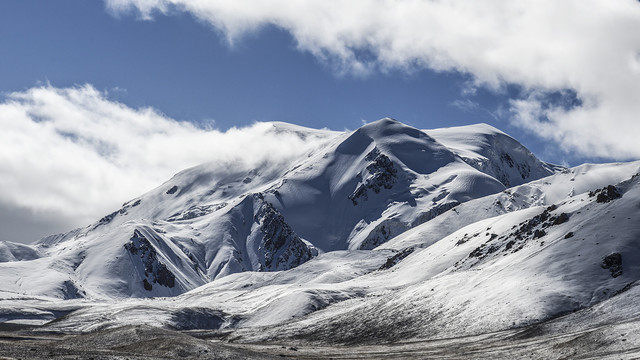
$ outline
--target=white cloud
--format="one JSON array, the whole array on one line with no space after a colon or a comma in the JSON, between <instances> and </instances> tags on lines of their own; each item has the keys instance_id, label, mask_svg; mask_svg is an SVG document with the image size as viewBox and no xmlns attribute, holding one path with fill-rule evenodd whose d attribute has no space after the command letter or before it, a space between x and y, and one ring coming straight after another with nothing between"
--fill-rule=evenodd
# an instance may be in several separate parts
<instances>
[{"instance_id":1,"label":"white cloud","mask_svg":"<svg viewBox=\"0 0 640 360\"><path fill-rule=\"evenodd\" d=\"M438 71L458 71L471 74L476 85L500 90L505 84L518 84L531 96L513 103L514 122L543 136L561 141L566 149L580 151L583 155L615 158L640 157L640 148L634 138L640 131L640 99L640 3L636 0L507 0L485 1L451 0L445 1L423 0L363 0L359 1L315 0L298 1L284 0L105 0L113 12L124 12L136 9L143 18L151 18L155 12L186 11L223 32L231 42L248 33L269 25L281 28L292 34L300 50L309 52L335 66L337 70L358 74L395 69L410 71L427 67ZM582 106L569 109L553 105L542 113L525 111L549 106L538 93L563 90L572 89L583 102Z\"/></svg>"},{"instance_id":2,"label":"white cloud","mask_svg":"<svg viewBox=\"0 0 640 360\"><path fill-rule=\"evenodd\" d=\"M0 216L0 239L17 241L36 240L35 236L48 235L52 230L63 231L73 227L86 225L118 207L123 202L141 194L167 180L175 173L187 167L214 160L223 166L233 163L234 169L251 168L264 162L284 161L309 151L321 138L308 138L304 140L292 133L273 131L273 126L268 123L257 123L249 127L229 129L225 132L199 128L189 123L175 121L150 108L134 109L109 99L90 85L61 89L45 86L10 94L0 107L0 212L6 214L20 212L21 226L8 226L9 216ZM57 225L42 222L43 218L55 218Z\"/></svg>"}]
</instances>

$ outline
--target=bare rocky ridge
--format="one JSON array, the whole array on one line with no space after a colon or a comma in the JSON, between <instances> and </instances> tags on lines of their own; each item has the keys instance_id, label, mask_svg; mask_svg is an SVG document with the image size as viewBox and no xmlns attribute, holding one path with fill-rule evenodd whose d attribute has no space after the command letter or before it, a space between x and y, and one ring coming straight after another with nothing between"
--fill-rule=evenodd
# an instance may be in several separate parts
<instances>
[{"instance_id":1,"label":"bare rocky ridge","mask_svg":"<svg viewBox=\"0 0 640 360\"><path fill-rule=\"evenodd\" d=\"M260 230L263 234L263 239L260 246L264 255L264 261L260 264L259 271L269 271L286 270L299 265L311 259L314 255L311 249L298 237L287 223L282 215L276 210L272 204L265 202L255 216L255 220L260 226Z\"/></svg>"}]
</instances>

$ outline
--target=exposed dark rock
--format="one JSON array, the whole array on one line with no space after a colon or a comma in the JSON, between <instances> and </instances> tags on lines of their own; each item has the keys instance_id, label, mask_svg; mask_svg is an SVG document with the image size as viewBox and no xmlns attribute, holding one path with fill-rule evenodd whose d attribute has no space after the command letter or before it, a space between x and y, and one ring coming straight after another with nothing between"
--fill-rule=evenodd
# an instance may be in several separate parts
<instances>
[{"instance_id":1,"label":"exposed dark rock","mask_svg":"<svg viewBox=\"0 0 640 360\"><path fill-rule=\"evenodd\" d=\"M607 269L611 272L611 277L615 278L623 274L622 265L622 257L620 253L613 253L604 257L601 266L602 268Z\"/></svg>"},{"instance_id":2,"label":"exposed dark rock","mask_svg":"<svg viewBox=\"0 0 640 360\"><path fill-rule=\"evenodd\" d=\"M486 250L486 254L490 254L495 252L499 250L500 247L496 245L492 245Z\"/></svg>"},{"instance_id":3,"label":"exposed dark rock","mask_svg":"<svg viewBox=\"0 0 640 360\"><path fill-rule=\"evenodd\" d=\"M521 163L523 164L518 164L517 167L521 176L521 177L524 181L529 176L531 172L531 168L529 164L527 163Z\"/></svg>"},{"instance_id":4,"label":"exposed dark rock","mask_svg":"<svg viewBox=\"0 0 640 360\"><path fill-rule=\"evenodd\" d=\"M574 234L573 232L570 232L566 234L564 238L567 239L571 238L575 235Z\"/></svg>"},{"instance_id":5,"label":"exposed dark rock","mask_svg":"<svg viewBox=\"0 0 640 360\"><path fill-rule=\"evenodd\" d=\"M596 203L606 203L621 197L621 195L616 187L612 185L607 185L609 186L593 191L592 190L589 194L590 197L596 196Z\"/></svg>"},{"instance_id":6,"label":"exposed dark rock","mask_svg":"<svg viewBox=\"0 0 640 360\"><path fill-rule=\"evenodd\" d=\"M534 231L533 239L535 239L540 238L546 235L546 232L543 230L538 229Z\"/></svg>"},{"instance_id":7,"label":"exposed dark rock","mask_svg":"<svg viewBox=\"0 0 640 360\"><path fill-rule=\"evenodd\" d=\"M396 254L391 257L390 256L387 260L378 270L384 270L389 269L394 266L402 260L408 256L415 251L415 247L410 247L402 250Z\"/></svg>"},{"instance_id":8,"label":"exposed dark rock","mask_svg":"<svg viewBox=\"0 0 640 360\"><path fill-rule=\"evenodd\" d=\"M111 222L117 215L122 214L127 214L126 207L123 207L123 208L119 210L105 216L101 218L98 222L97 226L104 225L105 225Z\"/></svg>"},{"instance_id":9,"label":"exposed dark rock","mask_svg":"<svg viewBox=\"0 0 640 360\"><path fill-rule=\"evenodd\" d=\"M150 291L152 290L152 286L145 277L143 280L143 286L145 290Z\"/></svg>"},{"instance_id":10,"label":"exposed dark rock","mask_svg":"<svg viewBox=\"0 0 640 360\"><path fill-rule=\"evenodd\" d=\"M145 289L150 291L151 283L156 283L163 286L171 288L175 287L175 276L164 263L159 260L157 252L148 239L137 230L135 230L133 235L128 243L124 244L125 249L132 255L139 255L141 261L144 267L144 275L143 284ZM150 283L148 279L152 281Z\"/></svg>"},{"instance_id":11,"label":"exposed dark rock","mask_svg":"<svg viewBox=\"0 0 640 360\"><path fill-rule=\"evenodd\" d=\"M486 245L487 244L482 244L475 249L469 254L469 258L474 257L484 257L483 250Z\"/></svg>"},{"instance_id":12,"label":"exposed dark rock","mask_svg":"<svg viewBox=\"0 0 640 360\"><path fill-rule=\"evenodd\" d=\"M389 157L384 154L382 154L378 148L374 148L371 152L366 155L365 160L370 162L366 169L369 174L363 182L361 181L356 189L348 198L351 200L354 206L358 204L358 199L361 198L368 200L367 190L371 190L375 193L379 193L383 189L391 189L397 180L397 170Z\"/></svg>"},{"instance_id":13,"label":"exposed dark rock","mask_svg":"<svg viewBox=\"0 0 640 360\"><path fill-rule=\"evenodd\" d=\"M461 239L456 242L456 246L462 245L463 244L467 242L471 239L479 235L479 234L475 233L477 234L470 235L468 234L464 234L464 235Z\"/></svg>"},{"instance_id":14,"label":"exposed dark rock","mask_svg":"<svg viewBox=\"0 0 640 360\"><path fill-rule=\"evenodd\" d=\"M255 221L260 224L260 230L263 234L263 238L260 246L264 255L264 260L260 265L260 271L269 271L286 270L297 266L311 259L314 256L310 248L303 242L286 222L281 213L275 209L271 203L265 202L261 207L255 217Z\"/></svg>"},{"instance_id":15,"label":"exposed dark rock","mask_svg":"<svg viewBox=\"0 0 640 360\"><path fill-rule=\"evenodd\" d=\"M510 155L507 153L502 153L500 156L500 158L502 162L507 164L510 168L513 168L514 166L514 162Z\"/></svg>"},{"instance_id":16,"label":"exposed dark rock","mask_svg":"<svg viewBox=\"0 0 640 360\"><path fill-rule=\"evenodd\" d=\"M124 203L122 207L122 208L107 215L101 218L95 226L94 228L98 227L99 226L109 224L116 216L121 215L127 215L128 213L127 209L134 207L135 207L141 204L141 199L136 199L133 203L129 202Z\"/></svg>"},{"instance_id":17,"label":"exposed dark rock","mask_svg":"<svg viewBox=\"0 0 640 360\"><path fill-rule=\"evenodd\" d=\"M173 194L177 192L178 188L179 187L175 185L172 187L168 190L167 190L166 194Z\"/></svg>"},{"instance_id":18,"label":"exposed dark rock","mask_svg":"<svg viewBox=\"0 0 640 360\"><path fill-rule=\"evenodd\" d=\"M552 223L552 225L558 225L566 222L569 220L569 216L565 213L562 213L554 219Z\"/></svg>"},{"instance_id":19,"label":"exposed dark rock","mask_svg":"<svg viewBox=\"0 0 640 360\"><path fill-rule=\"evenodd\" d=\"M496 252L502 248L503 253L509 251L514 253L524 248L528 241L539 239L547 235L546 229L552 226L564 223L569 220L569 215L562 213L556 216L552 216L551 212L557 209L557 205L551 205L541 213L518 225L514 225L509 232L498 238L498 235L489 233L485 235L490 237L487 241L476 248L469 254L468 258L476 258L480 261L489 255ZM479 234L471 236L465 234L462 239L458 240L457 245L463 244ZM568 233L565 238L573 237L573 233ZM496 238L498 243L488 246L491 242L495 242ZM540 245L545 244L542 241Z\"/></svg>"}]
</instances>

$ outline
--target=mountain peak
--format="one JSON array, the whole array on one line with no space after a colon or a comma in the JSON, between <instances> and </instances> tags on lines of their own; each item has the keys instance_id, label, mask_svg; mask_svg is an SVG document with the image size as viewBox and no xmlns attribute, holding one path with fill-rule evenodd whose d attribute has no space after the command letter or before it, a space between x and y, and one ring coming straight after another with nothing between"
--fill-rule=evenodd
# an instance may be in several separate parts
<instances>
[{"instance_id":1,"label":"mountain peak","mask_svg":"<svg viewBox=\"0 0 640 360\"><path fill-rule=\"evenodd\" d=\"M351 132L319 130L278 122L259 124L264 130L284 134L282 141L301 139L317 146L300 156L279 163L259 165L252 169L216 166L208 163L182 171L165 184L129 202L90 226L46 241L49 246L37 254L50 261L67 263L73 272L60 274L61 279L72 281L92 296L172 296L221 277L240 272L286 270L308 261L318 252L352 249L371 249L416 226L426 222L467 201L502 191L508 184L549 175L550 172L537 171L540 162L515 140L495 141L490 136L508 137L502 133L483 124L464 128L425 132L390 118L382 118ZM150 245L136 237L133 245L150 248L146 262L134 262L121 254L135 229L145 229ZM149 270L166 268L175 274L174 287L162 286ZM136 281L124 279L125 274L110 273L117 268L129 268L140 276ZM18 250L12 248L6 259L17 259ZM113 249L115 238L122 244ZM104 249L111 249L109 259Z\"/></svg>"},{"instance_id":2,"label":"mountain peak","mask_svg":"<svg viewBox=\"0 0 640 360\"><path fill-rule=\"evenodd\" d=\"M547 322L572 343L575 335L566 337L568 322L579 317L605 331L602 340L625 335L621 341L637 342L629 333L629 314L637 314L639 244L640 163L587 165L565 170L542 162L516 140L487 124L422 131L385 117L351 132L329 132L328 141L313 143L312 149L292 160L246 169L198 166L177 174L168 182L134 200L85 228L46 238L34 246L0 243L0 299L5 300L0 321L44 324L44 331L90 331L131 324L148 324L183 330L222 330L230 338L247 343L304 340L341 343L406 341L486 334L493 331L510 332L509 341ZM317 131L282 123L260 125L292 134L281 139L296 141ZM607 324L611 316L626 320L618 331Z\"/></svg>"},{"instance_id":3,"label":"mountain peak","mask_svg":"<svg viewBox=\"0 0 640 360\"><path fill-rule=\"evenodd\" d=\"M413 127L407 125L394 119L387 117L383 118L364 125L356 131L365 134L371 138L376 139L380 139L386 136L404 134L416 138L427 137L425 133Z\"/></svg>"},{"instance_id":4,"label":"mountain peak","mask_svg":"<svg viewBox=\"0 0 640 360\"><path fill-rule=\"evenodd\" d=\"M471 166L499 180L507 187L518 185L543 177L551 175L556 172L562 170L562 167L540 161L525 147L512 137L490 125L483 123L470 125L429 130L424 131L459 156Z\"/></svg>"}]
</instances>

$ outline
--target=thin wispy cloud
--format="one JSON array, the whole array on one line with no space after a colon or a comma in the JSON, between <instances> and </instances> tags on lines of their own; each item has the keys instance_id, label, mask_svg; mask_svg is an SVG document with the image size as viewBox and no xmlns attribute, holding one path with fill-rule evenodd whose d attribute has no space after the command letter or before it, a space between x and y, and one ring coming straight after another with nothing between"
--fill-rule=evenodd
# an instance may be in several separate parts
<instances>
[{"instance_id":1,"label":"thin wispy cloud","mask_svg":"<svg viewBox=\"0 0 640 360\"><path fill-rule=\"evenodd\" d=\"M446 1L413 0L397 1L374 0L362 1L313 0L307 1L272 0L226 1L169 0L106 0L107 7L114 13L125 14L133 11L145 19L174 12L188 12L224 34L231 43L266 26L275 26L289 32L301 51L308 52L329 64L338 72L365 75L375 71L401 70L410 72L424 68L440 71L455 71L471 74L474 85L500 91L506 84L515 84L523 89L522 94L510 104L513 122L546 138L562 142L566 151L577 151L584 155L620 159L640 156L636 136L640 131L640 123L637 119L640 109L640 3L636 0L570 0L561 2L549 0L506 0L485 2L456 0ZM569 108L538 94L572 90L582 102Z\"/></svg>"},{"instance_id":2,"label":"thin wispy cloud","mask_svg":"<svg viewBox=\"0 0 640 360\"><path fill-rule=\"evenodd\" d=\"M253 168L260 164L287 161L316 147L323 137L308 137L304 140L290 132L276 131L271 123L259 123L243 128L233 128L224 132L197 127L190 123L176 121L151 108L134 109L109 99L106 94L88 85L63 89L46 86L9 94L0 105L0 145L0 189L0 239L17 241L37 240L38 236L86 225L119 207L121 203L157 186L185 168L207 162L214 162L220 166L220 171L231 167L236 171ZM15 218L23 223L16 227Z\"/></svg>"}]
</instances>

